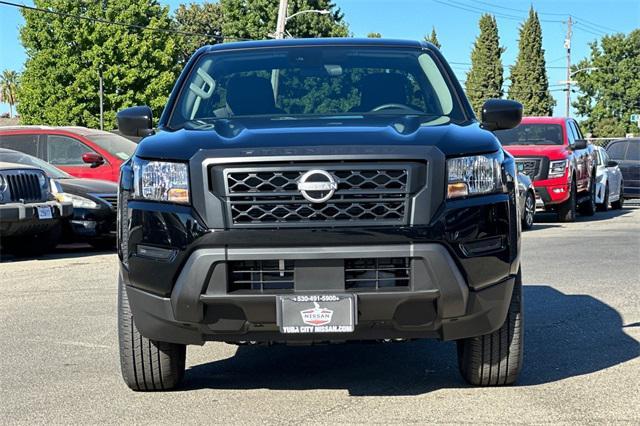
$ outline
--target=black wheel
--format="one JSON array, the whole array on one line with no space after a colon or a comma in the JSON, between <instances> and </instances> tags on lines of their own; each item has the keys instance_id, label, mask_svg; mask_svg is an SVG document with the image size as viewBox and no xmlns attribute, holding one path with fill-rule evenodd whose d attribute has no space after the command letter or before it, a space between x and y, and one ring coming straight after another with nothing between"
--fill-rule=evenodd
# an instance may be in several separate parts
<instances>
[{"instance_id":1,"label":"black wheel","mask_svg":"<svg viewBox=\"0 0 640 426\"><path fill-rule=\"evenodd\" d=\"M511 385L517 380L523 361L524 336L523 329L523 306L521 274L520 271L517 276L509 308L505 322L501 328L494 332L486 335L461 340L457 342L458 362L461 374L468 383L478 386L490 386Z\"/></svg>"},{"instance_id":2,"label":"black wheel","mask_svg":"<svg viewBox=\"0 0 640 426\"><path fill-rule=\"evenodd\" d=\"M125 287L121 277L119 277L118 308L118 332L120 359L122 375L125 382L130 388L136 391L160 391L173 389L178 386L184 376L186 353L186 345L155 341L144 337L139 332L136 326L131 312Z\"/></svg>"},{"instance_id":3,"label":"black wheel","mask_svg":"<svg viewBox=\"0 0 640 426\"><path fill-rule=\"evenodd\" d=\"M607 182L605 189L605 191L603 199L603 203L597 205L597 210L600 211L605 212L608 210L609 206L609 186Z\"/></svg>"},{"instance_id":4,"label":"black wheel","mask_svg":"<svg viewBox=\"0 0 640 426\"><path fill-rule=\"evenodd\" d=\"M61 239L62 235L61 225L57 225L46 231L36 234L18 238L16 239L12 238L5 242L6 248L7 250L17 256L35 256L44 254L53 250L57 246Z\"/></svg>"},{"instance_id":5,"label":"black wheel","mask_svg":"<svg viewBox=\"0 0 640 426\"><path fill-rule=\"evenodd\" d=\"M534 193L528 192L525 199L524 204L524 214L522 220L522 227L524 230L528 230L532 228L534 220L536 206L535 205L535 198Z\"/></svg>"},{"instance_id":6,"label":"black wheel","mask_svg":"<svg viewBox=\"0 0 640 426\"><path fill-rule=\"evenodd\" d=\"M618 210L623 208L624 203L623 184L622 182L621 182L619 198L617 201L611 203L612 210L613 209Z\"/></svg>"},{"instance_id":7,"label":"black wheel","mask_svg":"<svg viewBox=\"0 0 640 426\"><path fill-rule=\"evenodd\" d=\"M595 180L592 178L589 185L589 195L588 199L581 204L580 209L581 214L588 216L593 216L596 211L596 195Z\"/></svg>"},{"instance_id":8,"label":"black wheel","mask_svg":"<svg viewBox=\"0 0 640 426\"><path fill-rule=\"evenodd\" d=\"M557 214L559 222L574 222L576 215L576 195L577 189L575 183L572 182L570 186L570 192L569 199L564 202L557 207Z\"/></svg>"}]
</instances>

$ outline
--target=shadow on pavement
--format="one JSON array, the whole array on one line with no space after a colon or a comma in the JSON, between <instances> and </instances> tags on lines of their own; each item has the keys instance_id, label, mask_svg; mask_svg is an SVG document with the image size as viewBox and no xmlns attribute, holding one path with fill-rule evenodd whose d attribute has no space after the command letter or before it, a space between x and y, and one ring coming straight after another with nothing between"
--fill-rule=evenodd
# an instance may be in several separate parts
<instances>
[{"instance_id":1,"label":"shadow on pavement","mask_svg":"<svg viewBox=\"0 0 640 426\"><path fill-rule=\"evenodd\" d=\"M11 253L0 248L0 263L5 262L16 262L32 260L66 259L78 258L90 256L115 253L115 249L111 250L98 249L86 244L77 243L75 244L67 244L59 245L51 252L39 255L27 256L16 256Z\"/></svg>"},{"instance_id":2,"label":"shadow on pavement","mask_svg":"<svg viewBox=\"0 0 640 426\"><path fill-rule=\"evenodd\" d=\"M576 222L589 222L602 221L629 214L638 207L637 205L633 206L629 206L625 205L621 210L609 210L605 212L598 211L592 216L586 216L578 213L576 217ZM559 223L556 213L539 212L535 214L534 226L540 224L557 223L559 227L563 225L560 221Z\"/></svg>"},{"instance_id":3,"label":"shadow on pavement","mask_svg":"<svg viewBox=\"0 0 640 426\"><path fill-rule=\"evenodd\" d=\"M275 346L241 346L232 358L194 366L187 370L183 390L206 388L227 389L274 389L278 390L345 389L353 396L374 396L417 395L443 388L468 387L458 373L455 343L425 340L405 343L376 344L358 343L351 344L301 347ZM518 384L522 386L546 383L602 370L637 357L640 351L638 342L623 332L622 318L617 311L599 300L587 295L566 295L546 285L525 286L525 301L526 340L525 366Z\"/></svg>"}]
</instances>

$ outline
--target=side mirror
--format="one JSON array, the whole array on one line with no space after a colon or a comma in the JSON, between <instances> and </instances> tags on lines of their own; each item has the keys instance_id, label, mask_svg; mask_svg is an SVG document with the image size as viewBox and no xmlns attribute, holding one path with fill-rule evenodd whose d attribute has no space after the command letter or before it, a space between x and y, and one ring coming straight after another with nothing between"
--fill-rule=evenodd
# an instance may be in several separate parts
<instances>
[{"instance_id":1,"label":"side mirror","mask_svg":"<svg viewBox=\"0 0 640 426\"><path fill-rule=\"evenodd\" d=\"M83 162L86 163L90 164L90 168L95 168L101 165L105 162L104 158L99 154L93 152L83 153L82 158Z\"/></svg>"},{"instance_id":2,"label":"side mirror","mask_svg":"<svg viewBox=\"0 0 640 426\"><path fill-rule=\"evenodd\" d=\"M118 112L116 118L118 129L124 135L136 137L143 137L154 133L152 121L152 112L150 107L146 106L137 106L133 107L127 108Z\"/></svg>"},{"instance_id":3,"label":"side mirror","mask_svg":"<svg viewBox=\"0 0 640 426\"><path fill-rule=\"evenodd\" d=\"M606 163L606 167L613 167L618 166L618 162L613 160L609 160L607 164Z\"/></svg>"},{"instance_id":4,"label":"side mirror","mask_svg":"<svg viewBox=\"0 0 640 426\"><path fill-rule=\"evenodd\" d=\"M511 129L519 125L521 121L523 112L523 106L519 102L503 99L489 99L483 104L481 112L481 126L482 128L490 131Z\"/></svg>"},{"instance_id":5,"label":"side mirror","mask_svg":"<svg viewBox=\"0 0 640 426\"><path fill-rule=\"evenodd\" d=\"M586 140L582 139L578 139L569 147L573 150L578 150L587 148L587 146L588 144Z\"/></svg>"}]
</instances>

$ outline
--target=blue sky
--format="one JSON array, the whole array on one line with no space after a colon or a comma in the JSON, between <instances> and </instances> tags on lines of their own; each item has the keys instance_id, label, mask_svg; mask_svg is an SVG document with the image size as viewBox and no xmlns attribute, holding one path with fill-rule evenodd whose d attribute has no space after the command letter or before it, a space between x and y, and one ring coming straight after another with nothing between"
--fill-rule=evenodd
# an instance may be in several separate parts
<instances>
[{"instance_id":1,"label":"blue sky","mask_svg":"<svg viewBox=\"0 0 640 426\"><path fill-rule=\"evenodd\" d=\"M451 64L460 80L465 80L471 50L478 31L477 22L482 11L496 12L502 46L507 47L502 59L505 66L513 64L517 55L518 28L531 4L539 12L543 31L543 41L550 85L557 102L554 115L563 115L565 105L564 94L557 83L565 78L565 57L564 42L566 31L565 22L570 14L577 23L574 27L572 43L572 61L576 62L589 54L589 43L598 38L600 34L616 32L628 33L634 29L640 28L640 0L381 0L333 0L342 10L353 34L357 36L365 36L370 32L379 32L386 38L420 39L435 26L445 56ZM9 69L22 70L26 56L18 38L18 28L23 22L20 12L15 8L0 4L0 70ZM174 9L179 3L198 0L159 0ZM0 103L0 112L8 112L8 105ZM28 0L24 0L24 4L33 4Z\"/></svg>"}]
</instances>

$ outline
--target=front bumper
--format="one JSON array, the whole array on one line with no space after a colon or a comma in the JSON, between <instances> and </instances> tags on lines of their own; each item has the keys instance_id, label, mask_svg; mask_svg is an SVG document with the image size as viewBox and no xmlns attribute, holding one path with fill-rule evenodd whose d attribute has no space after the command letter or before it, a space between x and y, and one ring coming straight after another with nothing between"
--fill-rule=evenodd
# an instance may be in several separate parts
<instances>
[{"instance_id":1,"label":"front bumper","mask_svg":"<svg viewBox=\"0 0 640 426\"><path fill-rule=\"evenodd\" d=\"M145 336L162 341L199 345L207 340L230 341L329 341L432 337L450 340L487 334L501 327L509 305L514 278L519 268L519 222L512 193L478 197L445 203L439 208L429 226L237 230L207 229L191 208L131 200L126 203L130 226L118 244L122 275L137 326ZM242 294L229 292L224 265L229 261L266 259L314 261L336 259L391 257L413 258L411 288L388 291L347 290L341 279L318 280L314 283L296 282L293 292L322 293L354 293L357 298L358 313L356 332L350 333L311 335L283 335L278 330L276 319L276 295L292 293ZM323 276L321 270L315 276Z\"/></svg>"},{"instance_id":2,"label":"front bumper","mask_svg":"<svg viewBox=\"0 0 640 426\"><path fill-rule=\"evenodd\" d=\"M14 203L0 204L0 234L4 237L33 234L44 232L60 223L61 220L70 217L73 212L73 207L71 203L62 203L55 201L46 201L48 202L25 203ZM51 210L52 218L48 219L40 219L38 216L38 207L47 207Z\"/></svg>"},{"instance_id":3,"label":"front bumper","mask_svg":"<svg viewBox=\"0 0 640 426\"><path fill-rule=\"evenodd\" d=\"M570 197L570 189L568 184L565 180L563 183L562 179L549 179L545 181L536 181L535 184L536 197L540 199L545 206L559 204L564 202Z\"/></svg>"},{"instance_id":4,"label":"front bumper","mask_svg":"<svg viewBox=\"0 0 640 426\"><path fill-rule=\"evenodd\" d=\"M268 249L199 249L191 254L179 275L170 296L162 297L131 286L126 287L136 325L144 336L157 340L188 344L200 344L208 340L236 342L245 341L333 341L432 337L450 340L486 334L499 328L505 319L514 283L514 276L509 276L499 282L477 289L470 289L448 251L440 244L415 244L387 246L299 247ZM228 261L265 259L304 260L313 265L321 260L359 258L370 258L387 257L409 257L413 259L411 274L411 287L403 291L392 289L384 291L351 291L356 296L358 310L356 330L351 333L282 335L278 329L276 307L278 294L260 292L245 294L229 294L226 267ZM319 266L300 274L293 291L279 294L299 294L346 293L343 282L324 280L334 274ZM128 283L127 271L122 269L122 278Z\"/></svg>"},{"instance_id":5,"label":"front bumper","mask_svg":"<svg viewBox=\"0 0 640 426\"><path fill-rule=\"evenodd\" d=\"M116 239L116 214L115 210L109 207L94 209L78 208L74 209L73 215L67 222L65 228L66 239L76 241L84 241L95 240L112 239Z\"/></svg>"}]
</instances>

